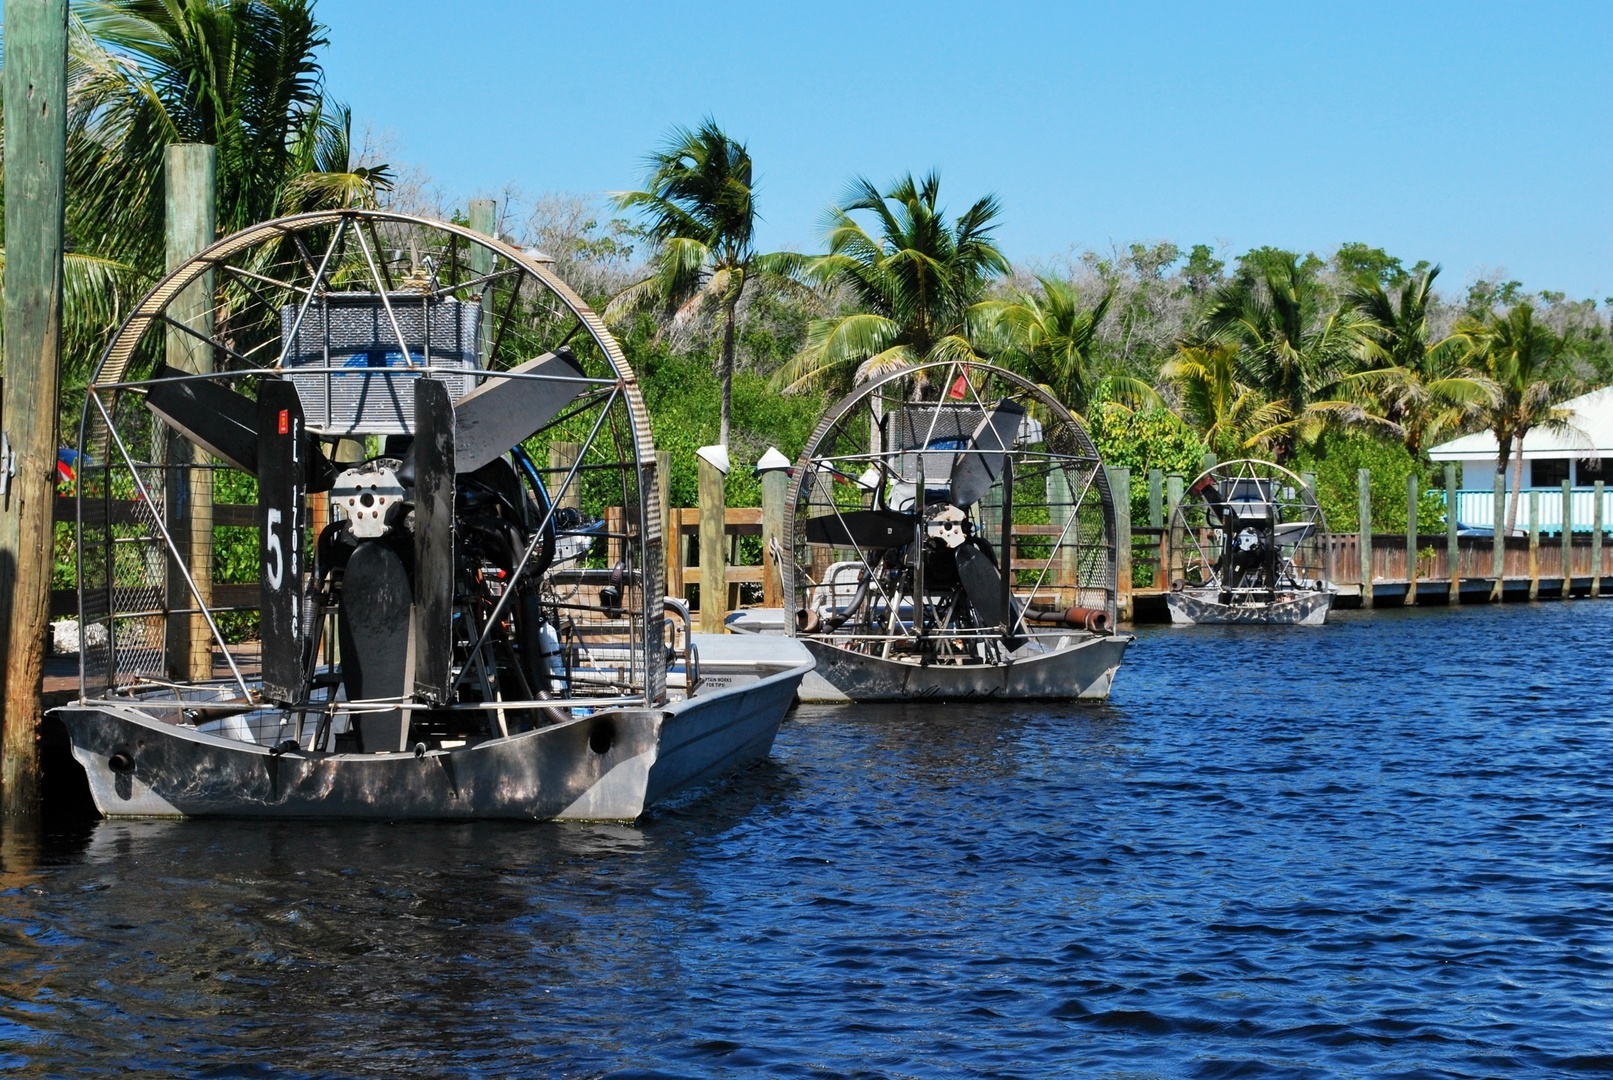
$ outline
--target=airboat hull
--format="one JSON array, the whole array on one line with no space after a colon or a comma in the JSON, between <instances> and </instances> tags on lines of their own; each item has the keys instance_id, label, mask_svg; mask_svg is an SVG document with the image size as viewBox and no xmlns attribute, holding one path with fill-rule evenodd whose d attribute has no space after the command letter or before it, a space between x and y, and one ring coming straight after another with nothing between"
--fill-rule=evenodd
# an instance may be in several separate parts
<instances>
[{"instance_id":1,"label":"airboat hull","mask_svg":"<svg viewBox=\"0 0 1613 1080\"><path fill-rule=\"evenodd\" d=\"M164 721L130 705L73 704L53 711L66 728L74 757L85 770L96 807L107 817L208 817L347 818L401 820L462 819L547 819L632 820L657 803L765 759L811 661L809 652L781 641L771 647L772 664L728 670L719 662L707 665L714 682L730 684L664 707L612 709L538 729L461 748L413 753L327 753L293 750L286 753ZM115 772L110 761L121 753L133 764Z\"/></svg>"},{"instance_id":2,"label":"airboat hull","mask_svg":"<svg viewBox=\"0 0 1613 1080\"><path fill-rule=\"evenodd\" d=\"M1324 590L1298 592L1269 603L1225 604L1184 591L1171 592L1167 596L1167 606L1173 625L1284 625L1321 626L1325 623L1335 596L1332 590Z\"/></svg>"},{"instance_id":3,"label":"airboat hull","mask_svg":"<svg viewBox=\"0 0 1613 1080\"><path fill-rule=\"evenodd\" d=\"M948 701L997 700L1106 700L1131 635L1097 636L1065 648L1015 659L1004 665L919 665L855 652L820 640L797 638L812 654L817 666L801 683L799 694L801 701L828 703L925 700Z\"/></svg>"}]
</instances>

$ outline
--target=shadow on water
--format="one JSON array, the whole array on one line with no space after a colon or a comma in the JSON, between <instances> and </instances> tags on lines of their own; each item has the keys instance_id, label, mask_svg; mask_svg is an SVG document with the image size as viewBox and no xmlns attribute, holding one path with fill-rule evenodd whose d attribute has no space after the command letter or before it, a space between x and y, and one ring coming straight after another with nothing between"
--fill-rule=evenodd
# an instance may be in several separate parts
<instances>
[{"instance_id":1,"label":"shadow on water","mask_svg":"<svg viewBox=\"0 0 1613 1080\"><path fill-rule=\"evenodd\" d=\"M1106 706L804 706L790 716L766 765L650 814L637 825L126 822L0 833L0 1066L38 1074L139 1073L184 1076L1426 1076L1557 1075L1613 1069L1605 999L1613 984L1613 709L1606 669L1613 603L1344 615L1322 630L1144 629Z\"/></svg>"}]
</instances>

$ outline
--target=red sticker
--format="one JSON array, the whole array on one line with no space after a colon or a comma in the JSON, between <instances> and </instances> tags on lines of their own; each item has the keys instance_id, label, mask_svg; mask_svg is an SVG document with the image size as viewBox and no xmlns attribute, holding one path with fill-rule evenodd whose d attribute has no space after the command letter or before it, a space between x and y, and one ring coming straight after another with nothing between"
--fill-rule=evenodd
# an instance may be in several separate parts
<instances>
[{"instance_id":1,"label":"red sticker","mask_svg":"<svg viewBox=\"0 0 1613 1080\"><path fill-rule=\"evenodd\" d=\"M284 435L289 433L289 410L280 410L278 420L278 433Z\"/></svg>"}]
</instances>

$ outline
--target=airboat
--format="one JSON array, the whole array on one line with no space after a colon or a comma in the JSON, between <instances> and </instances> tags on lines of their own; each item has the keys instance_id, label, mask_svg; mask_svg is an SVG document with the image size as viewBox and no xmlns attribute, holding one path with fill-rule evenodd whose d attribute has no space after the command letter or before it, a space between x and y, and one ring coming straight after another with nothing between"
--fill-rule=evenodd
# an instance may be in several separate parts
<instances>
[{"instance_id":1,"label":"airboat","mask_svg":"<svg viewBox=\"0 0 1613 1080\"><path fill-rule=\"evenodd\" d=\"M941 362L905 369L859 387L826 412L797 462L781 566L786 606L771 629L764 613L734 619L734 629L791 634L811 652L818 666L802 683L800 696L807 701L956 700L1060 700L1106 698L1131 637L1116 632L1114 509L1105 474L1089 435L1058 402L1031 382L991 365Z\"/></svg>"},{"instance_id":2,"label":"airboat","mask_svg":"<svg viewBox=\"0 0 1613 1080\"><path fill-rule=\"evenodd\" d=\"M1173 624L1286 624L1312 626L1324 625L1338 590L1324 576L1321 554L1327 526L1313 488L1290 471L1269 461L1242 459L1219 464L1194 479L1172 516L1170 548L1174 555L1167 605Z\"/></svg>"},{"instance_id":3,"label":"airboat","mask_svg":"<svg viewBox=\"0 0 1613 1080\"><path fill-rule=\"evenodd\" d=\"M651 429L635 377L605 325L538 255L454 225L384 212L343 210L279 218L221 240L175 270L138 304L109 345L84 399L76 498L80 649L78 701L54 710L105 816L263 815L287 817L621 819L765 757L812 657L795 643L742 641L692 633L687 609L662 593L663 540Z\"/></svg>"}]
</instances>

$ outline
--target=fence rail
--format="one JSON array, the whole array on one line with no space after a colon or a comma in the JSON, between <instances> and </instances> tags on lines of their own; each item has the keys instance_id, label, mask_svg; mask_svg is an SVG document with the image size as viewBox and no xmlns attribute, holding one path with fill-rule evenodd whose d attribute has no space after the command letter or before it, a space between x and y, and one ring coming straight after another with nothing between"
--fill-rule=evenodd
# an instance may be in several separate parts
<instances>
[{"instance_id":1,"label":"fence rail","mask_svg":"<svg viewBox=\"0 0 1613 1080\"><path fill-rule=\"evenodd\" d=\"M1526 532L1534 524L1541 533L1558 533L1562 531L1563 513L1563 500L1560 488L1524 489L1519 499L1515 528ZM1571 532L1590 533L1593 529L1598 493L1602 502L1601 522L1613 524L1613 490L1590 488L1571 488L1569 505ZM1488 529L1494 529L1495 503L1493 489L1461 489L1456 492L1457 521L1462 527ZM1532 508L1538 506L1538 519L1534 518Z\"/></svg>"}]
</instances>

